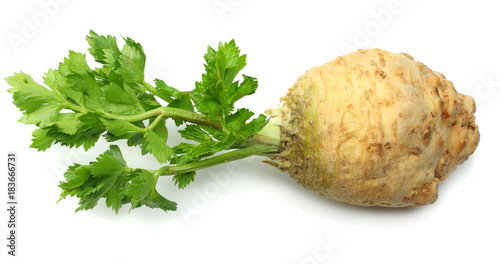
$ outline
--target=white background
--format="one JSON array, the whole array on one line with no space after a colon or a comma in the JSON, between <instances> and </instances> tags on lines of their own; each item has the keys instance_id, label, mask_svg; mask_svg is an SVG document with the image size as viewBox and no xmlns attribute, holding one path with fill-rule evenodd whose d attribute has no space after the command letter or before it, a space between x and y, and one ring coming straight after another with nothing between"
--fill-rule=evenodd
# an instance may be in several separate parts
<instances>
[{"instance_id":1,"label":"white background","mask_svg":"<svg viewBox=\"0 0 500 264\"><path fill-rule=\"evenodd\" d=\"M245 106L258 113L278 105L279 99L302 73L311 67L320 65L352 49L376 47L395 52L404 52L447 76L459 92L473 96L477 105L477 120L481 134L481 142L475 154L444 181L435 204L419 208L393 209L355 207L323 199L299 186L287 175L254 158L200 171L195 182L183 191L176 190L167 177L158 184L160 193L180 204L180 211L167 213L145 207L128 212L128 205L117 215L102 203L94 210L74 213L78 200L70 198L56 204L60 191L57 186L66 167L75 162L87 164L110 145L102 140L89 152L55 146L42 153L29 148L33 127L15 122L22 114L13 106L6 82L0 81L2 138L0 155L6 160L1 162L0 203L7 202L6 156L9 151L18 154L18 258L6 256L7 213L0 205L0 263L121 263L443 263L499 263L500 233L498 208L500 179L498 168L500 93L500 5L495 1L256 1L235 0L159 1L70 1L42 0L37 1L2 1L0 5L0 75L2 79L22 70L40 82L48 68L56 68L70 50L87 52L85 37L91 28L100 34L129 36L142 44L147 56L147 80L159 78L182 90L192 89L195 81L200 80L203 69L203 56L207 46L234 38L248 58L247 75L258 77L260 85L256 94L242 100L239 106ZM159 166L151 156L141 157L138 150L124 147L124 155L130 166L153 168ZM179 137L171 132L174 141Z\"/></svg>"}]
</instances>

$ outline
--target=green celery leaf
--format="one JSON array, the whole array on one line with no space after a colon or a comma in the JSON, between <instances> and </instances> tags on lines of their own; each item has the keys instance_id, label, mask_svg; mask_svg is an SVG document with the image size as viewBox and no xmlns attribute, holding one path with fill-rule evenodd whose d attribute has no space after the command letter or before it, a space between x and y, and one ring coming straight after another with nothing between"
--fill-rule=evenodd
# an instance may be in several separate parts
<instances>
[{"instance_id":1,"label":"green celery leaf","mask_svg":"<svg viewBox=\"0 0 500 264\"><path fill-rule=\"evenodd\" d=\"M250 122L246 122L255 114L249 110L245 108L241 108L234 113L227 116L226 120L226 124L225 128L231 131L237 137L242 140L247 139L252 136L259 131L266 125L267 121L267 117L261 114L258 118L254 119Z\"/></svg>"},{"instance_id":2,"label":"green celery leaf","mask_svg":"<svg viewBox=\"0 0 500 264\"><path fill-rule=\"evenodd\" d=\"M121 86L117 83L112 83L103 87L103 94L106 102L118 104L124 104L134 106L139 106L139 101L134 92L126 83Z\"/></svg>"},{"instance_id":3,"label":"green celery leaf","mask_svg":"<svg viewBox=\"0 0 500 264\"><path fill-rule=\"evenodd\" d=\"M105 102L103 98L100 99L103 99L101 103L104 111L107 112L119 115L128 116L139 114L141 111L137 109L137 107L131 105L123 104L118 104L107 102Z\"/></svg>"},{"instance_id":4,"label":"green celery leaf","mask_svg":"<svg viewBox=\"0 0 500 264\"><path fill-rule=\"evenodd\" d=\"M61 132L58 128L54 126L48 131L48 135L49 135L55 138L57 142L64 146L74 147L78 147L83 145L85 150L87 150L94 146L97 141L102 133L106 132L106 127L102 123L98 114L90 113L85 114L81 115L77 118L81 124L79 130L75 133L71 135Z\"/></svg>"},{"instance_id":5,"label":"green celery leaf","mask_svg":"<svg viewBox=\"0 0 500 264\"><path fill-rule=\"evenodd\" d=\"M77 105L84 106L83 93L84 92L72 89L65 76L61 74L60 70L55 70L49 69L49 70L44 77L44 83L54 91L59 93L61 97Z\"/></svg>"},{"instance_id":6,"label":"green celery leaf","mask_svg":"<svg viewBox=\"0 0 500 264\"><path fill-rule=\"evenodd\" d=\"M138 98L141 104L145 111L147 111L155 109L162 106L156 99L154 95L147 93L140 93L139 95L138 93Z\"/></svg>"},{"instance_id":7,"label":"green celery leaf","mask_svg":"<svg viewBox=\"0 0 500 264\"><path fill-rule=\"evenodd\" d=\"M182 142L172 148L174 154L183 154L188 152L192 150L197 145L186 143L187 142Z\"/></svg>"},{"instance_id":8,"label":"green celery leaf","mask_svg":"<svg viewBox=\"0 0 500 264\"><path fill-rule=\"evenodd\" d=\"M92 98L97 98L101 96L101 90L95 78L86 61L84 54L70 51L68 57L64 59L64 63L60 63L59 67L59 71L62 75L66 77L68 83L74 90L83 92L87 94Z\"/></svg>"},{"instance_id":9,"label":"green celery leaf","mask_svg":"<svg viewBox=\"0 0 500 264\"><path fill-rule=\"evenodd\" d=\"M29 147L34 148L39 151L43 151L47 149L53 144L56 139L55 137L49 134L50 128L41 128L33 130L32 135L32 143Z\"/></svg>"},{"instance_id":10,"label":"green celery leaf","mask_svg":"<svg viewBox=\"0 0 500 264\"><path fill-rule=\"evenodd\" d=\"M171 148L166 144L166 136L162 136L152 130L148 130L144 136L145 141L143 144L143 150L153 154L160 163L164 163L172 158L173 152Z\"/></svg>"},{"instance_id":11,"label":"green celery leaf","mask_svg":"<svg viewBox=\"0 0 500 264\"><path fill-rule=\"evenodd\" d=\"M122 173L126 166L119 160L105 152L98 157L96 162L90 162L89 169L93 175L93 176L98 177L109 177L110 175L114 175Z\"/></svg>"},{"instance_id":12,"label":"green celery leaf","mask_svg":"<svg viewBox=\"0 0 500 264\"><path fill-rule=\"evenodd\" d=\"M133 174L135 175L127 189L125 194L132 203L132 209L145 205L151 208L160 208L165 211L175 211L177 208L177 203L168 200L158 193L156 189L157 177L150 172L146 170L139 169Z\"/></svg>"},{"instance_id":13,"label":"green celery leaf","mask_svg":"<svg viewBox=\"0 0 500 264\"><path fill-rule=\"evenodd\" d=\"M121 201L124 197L123 192L120 187L126 184L124 181L124 174L114 174L106 177L96 178L90 175L89 180L82 186L87 186L80 192L80 199L79 206L76 211L84 210L88 210L94 208L98 202L102 197L107 199L106 203L108 207L112 207L117 213L121 205ZM115 202L120 200L120 203Z\"/></svg>"},{"instance_id":14,"label":"green celery leaf","mask_svg":"<svg viewBox=\"0 0 500 264\"><path fill-rule=\"evenodd\" d=\"M124 45L121 51L121 55L119 57L120 68L117 69L117 71L123 78L125 82L136 83L142 83L144 80L144 73L146 58L142 47L140 44L129 38L124 38L126 45Z\"/></svg>"},{"instance_id":15,"label":"green celery leaf","mask_svg":"<svg viewBox=\"0 0 500 264\"><path fill-rule=\"evenodd\" d=\"M16 73L12 76L5 78L5 79L10 86L13 86L8 91L13 94L14 104L18 107L20 111L24 111L27 113L33 112L38 109L43 105L50 103L58 103L57 99L52 91L37 83L28 75L22 72L20 73Z\"/></svg>"},{"instance_id":16,"label":"green celery leaf","mask_svg":"<svg viewBox=\"0 0 500 264\"><path fill-rule=\"evenodd\" d=\"M161 122L156 125L156 126L153 130L160 138L165 139L165 142L168 138L168 130L166 126L166 122ZM150 124L155 121L153 120L156 118L153 118L149 119L149 124Z\"/></svg>"},{"instance_id":17,"label":"green celery leaf","mask_svg":"<svg viewBox=\"0 0 500 264\"><path fill-rule=\"evenodd\" d=\"M81 127L83 123L79 120L79 117L83 114L79 113L59 113L58 117L57 118L56 124L60 131L61 132L69 135L73 135L78 132Z\"/></svg>"},{"instance_id":18,"label":"green celery leaf","mask_svg":"<svg viewBox=\"0 0 500 264\"><path fill-rule=\"evenodd\" d=\"M166 85L164 81L157 79L155 81L156 85L157 93L156 95L168 103L168 107L177 108L189 111L194 112L194 108L193 104L191 100L191 96L189 92L182 92L170 86ZM183 120L174 118L175 123L178 127L185 122Z\"/></svg>"},{"instance_id":19,"label":"green celery leaf","mask_svg":"<svg viewBox=\"0 0 500 264\"><path fill-rule=\"evenodd\" d=\"M115 37L99 35L92 30L87 38L91 46L90 50L92 54L98 62L103 64L103 68L97 68L94 72L102 85L106 86L114 83L125 91L122 95L119 94L120 90L116 86L104 89L107 103L113 102L113 106L102 105L108 112L111 107L114 113L125 115L132 114L130 107L123 106L122 104L142 108L146 111L162 106L157 101L153 94L147 93L144 87L144 73L146 58L142 46L130 38L124 38L125 44L120 51L117 46Z\"/></svg>"},{"instance_id":20,"label":"green celery leaf","mask_svg":"<svg viewBox=\"0 0 500 264\"><path fill-rule=\"evenodd\" d=\"M97 205L98 201L102 198L106 198L106 204L117 212L123 203L127 201L126 197L124 196L125 188L129 185L128 178L130 171L126 165L118 146L112 145L109 150L100 155L95 162L92 162L88 165L83 165L75 164L69 168L65 174L66 181L60 183L59 187L62 188L61 199L65 198L68 195L80 197L79 206L76 211L91 209Z\"/></svg>"},{"instance_id":21,"label":"green celery leaf","mask_svg":"<svg viewBox=\"0 0 500 264\"><path fill-rule=\"evenodd\" d=\"M251 117L255 114L248 109L244 108L240 108L235 112L227 116L226 121L226 128L232 131L237 131L241 129L245 124L247 120L251 118Z\"/></svg>"},{"instance_id":22,"label":"green celery leaf","mask_svg":"<svg viewBox=\"0 0 500 264\"><path fill-rule=\"evenodd\" d=\"M180 97L181 92L175 88L167 85L166 84L165 82L159 79L155 79L154 81L156 85L156 88L158 92L157 96L169 103L175 99Z\"/></svg>"},{"instance_id":23,"label":"green celery leaf","mask_svg":"<svg viewBox=\"0 0 500 264\"><path fill-rule=\"evenodd\" d=\"M129 139L135 135L139 133L144 133L143 129L140 128L134 125L129 122L121 120L101 118L102 122L109 132L116 136L120 138L127 139Z\"/></svg>"},{"instance_id":24,"label":"green celery leaf","mask_svg":"<svg viewBox=\"0 0 500 264\"><path fill-rule=\"evenodd\" d=\"M143 200L144 205L145 205L150 208L159 208L166 212L169 211L176 211L177 209L177 203L169 200L164 197L160 194L154 189L147 198Z\"/></svg>"},{"instance_id":25,"label":"green celery leaf","mask_svg":"<svg viewBox=\"0 0 500 264\"><path fill-rule=\"evenodd\" d=\"M205 67L206 73L202 75L202 81L196 83L196 87L192 94L193 100L197 109L204 114L211 120L212 120L230 113L233 110L235 101L251 91L246 86L240 92L238 82L234 80L239 72L243 69L246 64L246 55L240 55L240 51L233 40L228 43L219 43L218 50L208 47L207 52L204 57L206 62Z\"/></svg>"},{"instance_id":26,"label":"green celery leaf","mask_svg":"<svg viewBox=\"0 0 500 264\"><path fill-rule=\"evenodd\" d=\"M245 96L249 95L254 94L258 86L258 82L256 78L247 76L243 74L243 82L236 88L232 94L231 102L232 101L236 101L240 99Z\"/></svg>"},{"instance_id":27,"label":"green celery leaf","mask_svg":"<svg viewBox=\"0 0 500 264\"><path fill-rule=\"evenodd\" d=\"M188 153L187 153L192 159L192 161L198 160L203 157L208 156L214 153L213 151L213 147L215 144L215 142L214 141L210 141L199 145L194 148Z\"/></svg>"},{"instance_id":28,"label":"green celery leaf","mask_svg":"<svg viewBox=\"0 0 500 264\"><path fill-rule=\"evenodd\" d=\"M220 120L222 117L225 109L229 112L232 110L232 106L227 106L226 108L223 108L220 102L215 98L209 95L203 95L198 87L202 87L200 83L196 83L196 88L191 94L192 99L198 111L206 115L208 119L212 121L215 120Z\"/></svg>"},{"instance_id":29,"label":"green celery leaf","mask_svg":"<svg viewBox=\"0 0 500 264\"><path fill-rule=\"evenodd\" d=\"M181 136L186 139L191 140L193 140L202 143L209 141L213 141L210 135L199 126L197 125L189 124L183 129L178 131Z\"/></svg>"},{"instance_id":30,"label":"green celery leaf","mask_svg":"<svg viewBox=\"0 0 500 264\"><path fill-rule=\"evenodd\" d=\"M124 159L122 154L121 151L117 145L110 145L109 149L103 153L107 155L108 155L114 158L118 161L123 165L125 166L127 165L125 159Z\"/></svg>"},{"instance_id":31,"label":"green celery leaf","mask_svg":"<svg viewBox=\"0 0 500 264\"><path fill-rule=\"evenodd\" d=\"M138 133L131 137L127 140L127 145L130 146L136 146L141 145L144 141L144 133Z\"/></svg>"},{"instance_id":32,"label":"green celery leaf","mask_svg":"<svg viewBox=\"0 0 500 264\"><path fill-rule=\"evenodd\" d=\"M248 139L264 127L268 120L262 115L253 121L249 119L255 114L247 109L234 109L235 102L245 96L255 93L258 85L257 79L246 75L242 75L243 81L240 83L236 78L238 74L246 65L246 55L240 55L240 51L233 40L227 43L219 43L217 51L209 46L205 58L205 72L202 76L202 81L196 83L196 87L190 94L195 106L198 111L206 115L208 120L217 120L222 124L223 128L218 131L215 128L205 129L215 140L228 142L225 138L231 135L240 141Z\"/></svg>"},{"instance_id":33,"label":"green celery leaf","mask_svg":"<svg viewBox=\"0 0 500 264\"><path fill-rule=\"evenodd\" d=\"M65 189L75 189L83 185L87 180L90 173L91 173L87 166L83 166L75 163L74 165L70 166L64 174L66 181L60 183L59 187Z\"/></svg>"},{"instance_id":34,"label":"green celery leaf","mask_svg":"<svg viewBox=\"0 0 500 264\"><path fill-rule=\"evenodd\" d=\"M99 134L99 135L106 130L105 126L103 125L99 115L91 112L79 116L79 119L82 123L81 131L86 132L90 134Z\"/></svg>"},{"instance_id":35,"label":"green celery leaf","mask_svg":"<svg viewBox=\"0 0 500 264\"><path fill-rule=\"evenodd\" d=\"M91 47L88 49L92 56L95 58L96 62L103 64L108 67L115 67L119 66L118 61L120 53L117 43L116 38L113 36L107 35L109 36L102 36L98 34L91 30L89 34L86 39Z\"/></svg>"},{"instance_id":36,"label":"green celery leaf","mask_svg":"<svg viewBox=\"0 0 500 264\"><path fill-rule=\"evenodd\" d=\"M261 114L256 118L255 118L249 122L242 126L241 131L240 129L239 134L243 136L245 139L249 138L257 133L262 130L267 123L268 121L268 117L262 114Z\"/></svg>"},{"instance_id":37,"label":"green celery leaf","mask_svg":"<svg viewBox=\"0 0 500 264\"><path fill-rule=\"evenodd\" d=\"M237 139L237 137L232 134L228 134L222 141L218 141L217 143L212 146L212 150L213 154L228 149L234 144L236 143Z\"/></svg>"},{"instance_id":38,"label":"green celery leaf","mask_svg":"<svg viewBox=\"0 0 500 264\"><path fill-rule=\"evenodd\" d=\"M45 127L47 124L51 124L57 121L59 113L63 107L60 103L50 103L41 106L35 111L29 113L25 112L21 118L17 121L27 124L34 124L41 128Z\"/></svg>"},{"instance_id":39,"label":"green celery leaf","mask_svg":"<svg viewBox=\"0 0 500 264\"><path fill-rule=\"evenodd\" d=\"M208 133L215 139L218 141L223 141L226 136L222 130L220 129L209 126L203 125L199 125L199 127Z\"/></svg>"},{"instance_id":40,"label":"green celery leaf","mask_svg":"<svg viewBox=\"0 0 500 264\"><path fill-rule=\"evenodd\" d=\"M129 183L126 179L127 174L123 173L120 173L116 178L111 186L107 191L104 197L106 198L106 204L108 208L112 208L116 213L118 213L120 208L124 204L126 200L125 193L124 189L129 185Z\"/></svg>"},{"instance_id":41,"label":"green celery leaf","mask_svg":"<svg viewBox=\"0 0 500 264\"><path fill-rule=\"evenodd\" d=\"M179 174L173 176L173 181L176 186L180 189L183 189L192 182L194 181L196 173L196 171L192 171L187 173Z\"/></svg>"}]
</instances>

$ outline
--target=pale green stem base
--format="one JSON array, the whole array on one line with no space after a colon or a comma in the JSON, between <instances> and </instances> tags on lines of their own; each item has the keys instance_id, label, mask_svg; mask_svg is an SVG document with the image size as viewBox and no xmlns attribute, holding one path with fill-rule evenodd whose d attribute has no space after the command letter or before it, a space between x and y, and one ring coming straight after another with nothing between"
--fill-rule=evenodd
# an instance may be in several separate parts
<instances>
[{"instance_id":1,"label":"pale green stem base","mask_svg":"<svg viewBox=\"0 0 500 264\"><path fill-rule=\"evenodd\" d=\"M155 172L155 176L161 176L181 174L202 169L236 160L242 159L250 156L274 153L278 151L279 146L262 144L255 144L247 147L222 154L212 157L196 162L184 165L166 166L161 168Z\"/></svg>"}]
</instances>

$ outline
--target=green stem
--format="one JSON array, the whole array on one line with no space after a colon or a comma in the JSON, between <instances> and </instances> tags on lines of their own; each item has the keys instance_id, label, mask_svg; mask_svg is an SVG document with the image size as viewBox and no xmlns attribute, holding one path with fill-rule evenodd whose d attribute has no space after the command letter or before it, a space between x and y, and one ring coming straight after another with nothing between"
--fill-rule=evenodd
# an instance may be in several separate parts
<instances>
[{"instance_id":1,"label":"green stem","mask_svg":"<svg viewBox=\"0 0 500 264\"><path fill-rule=\"evenodd\" d=\"M150 130L155 128L161 121L164 117L161 113L160 115L156 116L158 117L146 128L150 129Z\"/></svg>"},{"instance_id":2,"label":"green stem","mask_svg":"<svg viewBox=\"0 0 500 264\"><path fill-rule=\"evenodd\" d=\"M199 161L183 165L165 166L159 169L155 172L155 176L160 176L173 175L185 173L202 169L224 163L245 158L251 156L277 152L279 146L263 144L255 144L247 147L229 152L212 157Z\"/></svg>"},{"instance_id":3,"label":"green stem","mask_svg":"<svg viewBox=\"0 0 500 264\"><path fill-rule=\"evenodd\" d=\"M109 113L104 113L105 116L112 119L116 119L131 122L139 121L158 116L177 118L184 120L188 122L197 124L206 125L217 128L221 128L221 124L217 122L208 121L205 116L205 115L189 111L176 108L168 107L158 107L158 108L138 114L134 115L126 116Z\"/></svg>"},{"instance_id":4,"label":"green stem","mask_svg":"<svg viewBox=\"0 0 500 264\"><path fill-rule=\"evenodd\" d=\"M151 93L155 95L158 95L159 94L156 88L145 81L142 82L142 83L145 89Z\"/></svg>"},{"instance_id":5,"label":"green stem","mask_svg":"<svg viewBox=\"0 0 500 264\"><path fill-rule=\"evenodd\" d=\"M65 101L64 104L65 108L72 110L75 112L83 113L83 114L87 113L87 109L86 108L69 102L65 99L63 100Z\"/></svg>"},{"instance_id":6,"label":"green stem","mask_svg":"<svg viewBox=\"0 0 500 264\"><path fill-rule=\"evenodd\" d=\"M276 146L279 148L281 144L281 121L273 118L258 132L249 139L234 146L234 147L239 148L255 144L264 144Z\"/></svg>"}]
</instances>

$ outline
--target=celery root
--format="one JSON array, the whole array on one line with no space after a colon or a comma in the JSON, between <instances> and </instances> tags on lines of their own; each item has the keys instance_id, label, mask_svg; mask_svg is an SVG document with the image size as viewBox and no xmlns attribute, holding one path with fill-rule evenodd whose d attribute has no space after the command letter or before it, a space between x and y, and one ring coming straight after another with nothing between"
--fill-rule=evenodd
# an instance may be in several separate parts
<instances>
[{"instance_id":1,"label":"celery root","mask_svg":"<svg viewBox=\"0 0 500 264\"><path fill-rule=\"evenodd\" d=\"M280 107L271 111L273 117L282 120L281 152L273 159L280 169L288 172L300 184L324 197L357 205L397 207L426 205L437 201L438 186L456 166L464 162L475 150L479 142L479 131L474 119L475 103L470 96L459 94L445 76L430 69L407 54L395 54L379 49L367 49L354 52L307 71L289 90L286 96L282 97Z\"/></svg>"}]
</instances>

